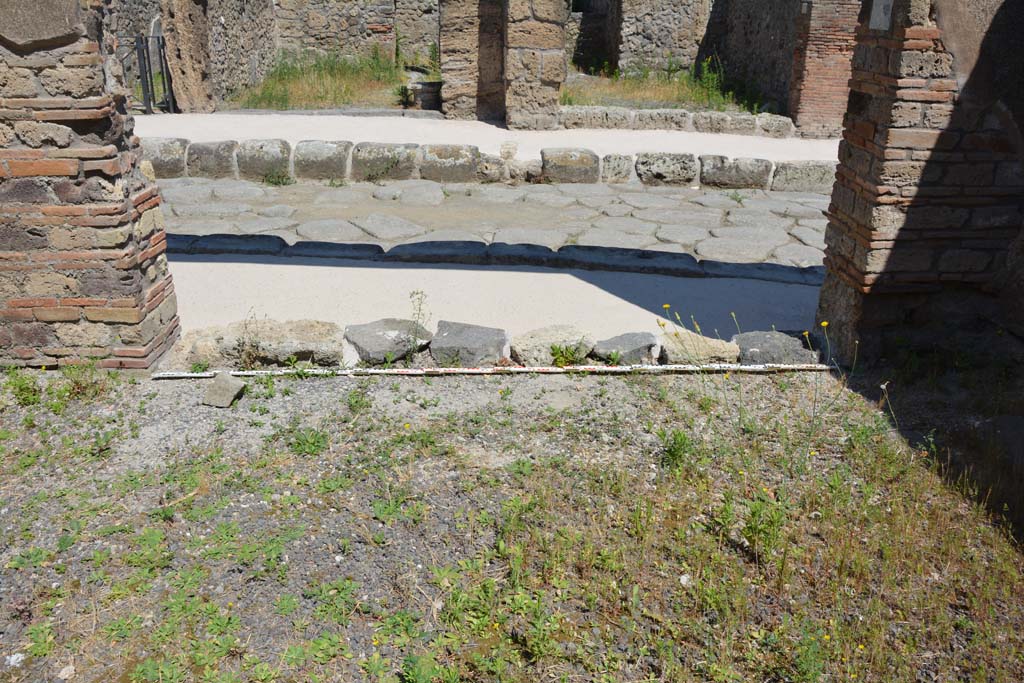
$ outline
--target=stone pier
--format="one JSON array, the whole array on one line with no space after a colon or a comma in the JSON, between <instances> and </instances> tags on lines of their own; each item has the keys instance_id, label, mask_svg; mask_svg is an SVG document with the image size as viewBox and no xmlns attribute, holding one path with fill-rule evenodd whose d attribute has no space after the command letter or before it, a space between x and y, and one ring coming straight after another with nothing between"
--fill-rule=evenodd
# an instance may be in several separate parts
<instances>
[{"instance_id":1,"label":"stone pier","mask_svg":"<svg viewBox=\"0 0 1024 683\"><path fill-rule=\"evenodd\" d=\"M102 367L147 368L172 344L179 330L174 291L165 256L166 240L157 187L139 171L139 148L126 107L126 95L113 54L113 32L106 31L110 0L38 0L32 3L7 3L0 26L0 365L51 366L96 359Z\"/></svg>"},{"instance_id":2,"label":"stone pier","mask_svg":"<svg viewBox=\"0 0 1024 683\"><path fill-rule=\"evenodd\" d=\"M827 322L832 347L839 359L850 363L856 355L875 359L900 346L944 343L993 323L1012 326L1020 323L1020 300L1016 296L1016 312L999 300L1023 272L1020 243L1024 178L1021 168L1020 127L1024 120L1020 75L1024 69L1018 41L1024 18L1020 3L982 2L968 10L952 0L877 0L864 3L853 63L852 87L826 237L826 276L819 307L819 319Z\"/></svg>"}]
</instances>

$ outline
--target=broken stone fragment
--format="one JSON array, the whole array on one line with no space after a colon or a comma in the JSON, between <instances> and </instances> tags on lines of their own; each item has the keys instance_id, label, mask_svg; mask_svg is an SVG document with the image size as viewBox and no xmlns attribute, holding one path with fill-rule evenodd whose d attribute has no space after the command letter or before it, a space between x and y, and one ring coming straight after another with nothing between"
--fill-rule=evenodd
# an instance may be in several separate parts
<instances>
[{"instance_id":1,"label":"broken stone fragment","mask_svg":"<svg viewBox=\"0 0 1024 683\"><path fill-rule=\"evenodd\" d=\"M438 330L430 345L431 356L440 366L449 367L457 366L468 367L497 364L508 360L510 356L510 341L506 330L441 320L438 325Z\"/></svg>"},{"instance_id":2,"label":"broken stone fragment","mask_svg":"<svg viewBox=\"0 0 1024 683\"><path fill-rule=\"evenodd\" d=\"M656 336L646 332L639 333L627 333L608 339L599 341L595 344L592 354L597 359L622 365L642 365L656 364L661 353L661 347Z\"/></svg>"},{"instance_id":3,"label":"broken stone fragment","mask_svg":"<svg viewBox=\"0 0 1024 683\"><path fill-rule=\"evenodd\" d=\"M374 365L402 360L419 351L423 350L432 338L432 334L421 325L412 320L388 318L365 324L347 326L344 338L354 346L362 362Z\"/></svg>"},{"instance_id":4,"label":"broken stone fragment","mask_svg":"<svg viewBox=\"0 0 1024 683\"><path fill-rule=\"evenodd\" d=\"M218 374L208 388L203 399L204 405L220 408L229 408L245 389L246 383L240 379L223 372Z\"/></svg>"},{"instance_id":5,"label":"broken stone fragment","mask_svg":"<svg viewBox=\"0 0 1024 683\"><path fill-rule=\"evenodd\" d=\"M744 365L779 364L789 365L794 364L811 364L819 362L817 353L805 347L801 340L786 334L774 331L758 331L735 335L732 339L740 348L739 361Z\"/></svg>"},{"instance_id":6,"label":"broken stone fragment","mask_svg":"<svg viewBox=\"0 0 1024 683\"><path fill-rule=\"evenodd\" d=\"M570 361L572 365L584 364L586 358L594 347L593 338L571 325L553 325L531 331L516 337L512 343L512 356L519 363L526 366L551 366L557 361ZM560 347L563 351L562 358L554 358L553 347Z\"/></svg>"},{"instance_id":7,"label":"broken stone fragment","mask_svg":"<svg viewBox=\"0 0 1024 683\"><path fill-rule=\"evenodd\" d=\"M662 336L662 362L672 365L683 364L736 363L739 357L740 350L737 344L723 340L706 337L680 327L675 327Z\"/></svg>"}]
</instances>

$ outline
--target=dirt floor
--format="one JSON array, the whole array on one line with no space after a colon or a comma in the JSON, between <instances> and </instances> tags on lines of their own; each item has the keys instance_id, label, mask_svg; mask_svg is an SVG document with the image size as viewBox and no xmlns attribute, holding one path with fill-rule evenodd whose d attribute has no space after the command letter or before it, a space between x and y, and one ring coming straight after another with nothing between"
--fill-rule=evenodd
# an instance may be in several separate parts
<instances>
[{"instance_id":1,"label":"dirt floor","mask_svg":"<svg viewBox=\"0 0 1024 683\"><path fill-rule=\"evenodd\" d=\"M230 410L204 407L202 380L165 382L80 368L57 373L9 372L0 395L0 680L142 683L277 681L1024 681L1024 560L1007 527L942 479L937 450L911 448L900 436L884 403L867 400L830 375L627 377L325 378L250 380L247 392Z\"/></svg>"}]
</instances>

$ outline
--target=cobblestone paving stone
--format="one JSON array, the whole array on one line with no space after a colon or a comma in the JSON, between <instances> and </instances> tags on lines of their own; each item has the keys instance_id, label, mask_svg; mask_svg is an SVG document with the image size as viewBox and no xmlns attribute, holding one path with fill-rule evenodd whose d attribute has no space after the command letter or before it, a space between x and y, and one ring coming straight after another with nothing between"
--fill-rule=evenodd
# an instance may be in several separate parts
<instances>
[{"instance_id":1,"label":"cobblestone paving stone","mask_svg":"<svg viewBox=\"0 0 1024 683\"><path fill-rule=\"evenodd\" d=\"M827 195L751 191L729 192L670 187L645 188L639 185L532 185L518 186L438 183L422 180L400 181L384 184L356 183L341 187L303 182L287 186L270 186L246 181L181 178L160 181L169 233L180 236L237 235L274 235L290 245L305 242L378 245L387 252L395 247L430 242L535 245L554 251L570 245L689 254L700 260L742 264L760 263L803 268L822 266Z\"/></svg>"}]
</instances>

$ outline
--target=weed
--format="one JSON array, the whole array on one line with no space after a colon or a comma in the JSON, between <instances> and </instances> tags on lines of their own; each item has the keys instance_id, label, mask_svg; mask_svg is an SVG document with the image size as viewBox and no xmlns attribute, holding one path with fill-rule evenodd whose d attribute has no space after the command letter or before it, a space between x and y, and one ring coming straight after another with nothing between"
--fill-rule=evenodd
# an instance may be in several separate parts
<instances>
[{"instance_id":1,"label":"weed","mask_svg":"<svg viewBox=\"0 0 1024 683\"><path fill-rule=\"evenodd\" d=\"M328 620L341 625L346 625L355 609L357 602L354 594L360 585L350 579L342 578L334 581L315 584L303 591L303 596L315 602L315 614L320 618Z\"/></svg>"},{"instance_id":2,"label":"weed","mask_svg":"<svg viewBox=\"0 0 1024 683\"><path fill-rule=\"evenodd\" d=\"M206 373L210 368L209 362L204 360L205 361L198 361L191 364L190 368L190 372L195 374Z\"/></svg>"},{"instance_id":3,"label":"weed","mask_svg":"<svg viewBox=\"0 0 1024 683\"><path fill-rule=\"evenodd\" d=\"M586 355L582 342L571 345L551 345L550 350L554 366L562 368L581 365L585 359Z\"/></svg>"},{"instance_id":4,"label":"weed","mask_svg":"<svg viewBox=\"0 0 1024 683\"><path fill-rule=\"evenodd\" d=\"M320 454L327 449L329 442L328 436L325 432L311 428L305 428L292 430L288 443L289 450L295 455L306 456L315 456Z\"/></svg>"},{"instance_id":5,"label":"weed","mask_svg":"<svg viewBox=\"0 0 1024 683\"><path fill-rule=\"evenodd\" d=\"M280 170L265 174L263 177L263 183L272 186L287 186L295 184L296 180L286 171L280 171Z\"/></svg>"},{"instance_id":6,"label":"weed","mask_svg":"<svg viewBox=\"0 0 1024 683\"><path fill-rule=\"evenodd\" d=\"M24 407L37 405L41 402L42 392L36 379L32 374L12 367L7 370L6 375L6 385L11 392L17 404Z\"/></svg>"}]
</instances>

